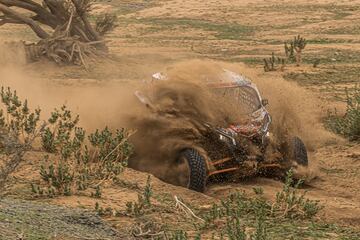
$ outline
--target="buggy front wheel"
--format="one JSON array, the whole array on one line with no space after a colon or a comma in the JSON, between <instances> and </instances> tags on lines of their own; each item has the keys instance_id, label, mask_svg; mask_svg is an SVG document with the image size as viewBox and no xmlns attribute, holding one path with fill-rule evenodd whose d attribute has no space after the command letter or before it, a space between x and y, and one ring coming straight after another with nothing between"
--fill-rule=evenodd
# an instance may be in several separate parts
<instances>
[{"instance_id":1,"label":"buggy front wheel","mask_svg":"<svg viewBox=\"0 0 360 240\"><path fill-rule=\"evenodd\" d=\"M180 152L177 159L177 164L182 168L181 172L179 172L181 181L179 183L180 186L186 187L192 190L200 192L204 192L206 187L207 177L207 166L205 157L197 150L192 148L188 148L181 151Z\"/></svg>"}]
</instances>

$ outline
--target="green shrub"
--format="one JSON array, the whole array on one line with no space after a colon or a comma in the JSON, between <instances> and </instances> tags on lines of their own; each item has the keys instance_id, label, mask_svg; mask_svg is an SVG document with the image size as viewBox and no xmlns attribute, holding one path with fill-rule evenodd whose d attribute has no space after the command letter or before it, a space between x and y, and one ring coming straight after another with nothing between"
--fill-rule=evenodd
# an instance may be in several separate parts
<instances>
[{"instance_id":1,"label":"green shrub","mask_svg":"<svg viewBox=\"0 0 360 240\"><path fill-rule=\"evenodd\" d=\"M64 104L60 110L56 109L51 113L51 116L48 120L48 126L44 130L42 134L42 145L45 151L52 153L56 153L60 151L62 159L65 160L72 156L69 154L78 150L85 137L85 133L83 129L77 127L79 120L79 115L73 117L71 112ZM75 134L73 137L73 131ZM71 149L75 147L77 149Z\"/></svg>"},{"instance_id":2,"label":"green shrub","mask_svg":"<svg viewBox=\"0 0 360 240\"><path fill-rule=\"evenodd\" d=\"M39 108L32 111L29 109L27 100L21 101L18 96L16 91L13 91L9 88L2 87L0 93L1 97L0 116L0 147L1 145L0 154L4 155L3 161L0 164L0 189L4 186L9 175L15 170L22 160L23 155L30 150L33 142L39 135L43 127L39 124L40 120L40 110Z\"/></svg>"},{"instance_id":3,"label":"green shrub","mask_svg":"<svg viewBox=\"0 0 360 240\"><path fill-rule=\"evenodd\" d=\"M102 194L100 186L98 186L100 185L96 186L95 191L95 193L91 193L91 196L95 198L101 198Z\"/></svg>"},{"instance_id":4,"label":"green shrub","mask_svg":"<svg viewBox=\"0 0 360 240\"><path fill-rule=\"evenodd\" d=\"M306 192L300 194L298 189L302 181L295 181L293 178L293 172L289 171L282 190L276 194L276 202L267 201L263 195L264 192L262 188L255 188L253 189L256 194L256 198L247 198L242 192L237 192L230 194L227 198L222 200L220 204L215 204L200 217L205 220L199 229L222 229L221 233L222 239L241 239L264 240L269 239L268 229L270 221L281 221L291 219L310 219L316 215L322 207L319 202L305 198ZM255 228L254 232L245 234L244 230L249 224Z\"/></svg>"},{"instance_id":5,"label":"green shrub","mask_svg":"<svg viewBox=\"0 0 360 240\"><path fill-rule=\"evenodd\" d=\"M263 188L259 187L254 187L253 190L256 195L263 195L264 191Z\"/></svg>"},{"instance_id":6,"label":"green shrub","mask_svg":"<svg viewBox=\"0 0 360 240\"><path fill-rule=\"evenodd\" d=\"M265 58L263 59L264 63L264 71L267 72L273 71L277 71L279 67L277 66L280 65L280 69L282 72L285 68L285 66L286 62L284 58L276 57L275 56L274 52L272 52L272 56L269 58Z\"/></svg>"},{"instance_id":7,"label":"green shrub","mask_svg":"<svg viewBox=\"0 0 360 240\"><path fill-rule=\"evenodd\" d=\"M241 227L239 218L233 218L235 219L228 218L226 224L226 233L227 239L232 240L246 240L246 235L242 225Z\"/></svg>"},{"instance_id":8,"label":"green shrub","mask_svg":"<svg viewBox=\"0 0 360 240\"><path fill-rule=\"evenodd\" d=\"M173 232L167 235L170 235L165 237L167 238L165 239L174 240L187 240L189 239L187 233L185 231L181 230L178 230Z\"/></svg>"},{"instance_id":9,"label":"green shrub","mask_svg":"<svg viewBox=\"0 0 360 240\"><path fill-rule=\"evenodd\" d=\"M60 110L55 109L48 120L48 124L42 133L42 145L44 150L56 156L55 160L50 161L48 155L45 159L45 165L42 166L41 174L42 178L47 185L55 188L60 195L68 195L76 191L86 190L89 186L91 182L116 178L124 169L127 165L127 161L134 149L128 140L130 134L124 129L116 130L114 134L106 127L102 130L97 130L87 137L84 128L78 127L79 119L79 115L74 116L64 105ZM100 197L99 187L97 184L97 191L94 196ZM66 170L67 178L58 174L65 173L64 170Z\"/></svg>"},{"instance_id":10,"label":"green shrub","mask_svg":"<svg viewBox=\"0 0 360 240\"><path fill-rule=\"evenodd\" d=\"M50 186L48 187L54 187L58 192L59 193L67 196L71 195L71 186L74 179L74 175L70 170L70 169L69 165L61 163L57 164L59 165L54 166L54 164L50 164L47 170L42 164L40 171L41 178Z\"/></svg>"},{"instance_id":11,"label":"green shrub","mask_svg":"<svg viewBox=\"0 0 360 240\"><path fill-rule=\"evenodd\" d=\"M291 169L287 174L285 183L282 190L276 194L276 200L271 209L271 215L275 216L279 216L287 218L311 218L317 214L322 208L318 201L315 201L305 198L306 192L299 194L298 191L299 186L304 182L300 180L295 182L293 178L293 172Z\"/></svg>"},{"instance_id":12,"label":"green shrub","mask_svg":"<svg viewBox=\"0 0 360 240\"><path fill-rule=\"evenodd\" d=\"M289 42L285 42L284 45L285 50L285 54L287 58L290 62L296 62L297 66L298 66L301 64L302 60L302 53L305 48L307 44L307 40L299 35L297 36L295 36L293 40Z\"/></svg>"},{"instance_id":13,"label":"green shrub","mask_svg":"<svg viewBox=\"0 0 360 240\"><path fill-rule=\"evenodd\" d=\"M127 165L127 161L132 153L133 151L133 147L128 140L130 134L124 129L116 130L114 134L106 127L102 131L96 130L96 132L89 135L90 146L85 146L84 154L80 155L78 160L81 161L82 160L86 165L88 161L91 162L97 166L97 170L95 172L98 178L105 179L113 178L120 174L124 169ZM89 149L91 149L92 155L89 155Z\"/></svg>"},{"instance_id":14,"label":"green shrub","mask_svg":"<svg viewBox=\"0 0 360 240\"><path fill-rule=\"evenodd\" d=\"M15 138L19 144L24 144L31 143L37 135L41 129L39 126L40 118L40 114L41 110L38 108L31 112L28 106L27 99L23 103L17 95L17 91L13 91L9 88L2 87L0 95L1 95L1 102L3 106L0 112L0 127L3 132L10 137Z\"/></svg>"},{"instance_id":15,"label":"green shrub","mask_svg":"<svg viewBox=\"0 0 360 240\"><path fill-rule=\"evenodd\" d=\"M33 111L29 109L27 100L21 101L16 92L2 86L0 94L1 98L0 115L0 144L2 147L0 154L5 154L7 159L0 166L0 187L3 186L9 174L14 171L21 161L24 154L31 149L34 141L40 138L44 150L51 154L44 157L44 163L41 167L40 174L43 181L44 188L39 186L31 185L32 192L42 195L54 196L56 194L69 195L76 191L85 190L92 183L114 178L122 172L127 165L127 161L133 151L133 147L128 140L130 133L124 129L116 130L114 133L106 127L100 131L98 130L87 137L84 129L78 126L79 120L79 116L75 115L65 106L53 111L50 118L44 124L40 125L40 115L41 111L39 107Z\"/></svg>"},{"instance_id":16,"label":"green shrub","mask_svg":"<svg viewBox=\"0 0 360 240\"><path fill-rule=\"evenodd\" d=\"M99 216L108 216L106 217L112 216L117 217L115 216L120 216L122 215L121 211L120 211L116 209L110 208L112 207L107 207L105 208L100 206L100 205L97 201L95 204L95 210Z\"/></svg>"},{"instance_id":17,"label":"green shrub","mask_svg":"<svg viewBox=\"0 0 360 240\"><path fill-rule=\"evenodd\" d=\"M102 36L114 30L117 26L117 20L118 22L117 16L116 14L104 13L106 14L102 14L97 17L95 23L95 28L98 33Z\"/></svg>"},{"instance_id":18,"label":"green shrub","mask_svg":"<svg viewBox=\"0 0 360 240\"><path fill-rule=\"evenodd\" d=\"M127 209L126 211L130 216L134 216L137 217L143 215L147 209L148 209L152 206L151 202L152 192L151 179L149 175L147 181L147 182L142 194L138 194L138 198L137 202L127 202L126 205Z\"/></svg>"},{"instance_id":19,"label":"green shrub","mask_svg":"<svg viewBox=\"0 0 360 240\"><path fill-rule=\"evenodd\" d=\"M328 116L325 123L326 127L334 132L343 136L347 138L352 141L360 141L360 89L357 85L352 93L350 93L347 88L345 88L347 107L345 115L339 116L336 111L329 111Z\"/></svg>"}]
</instances>

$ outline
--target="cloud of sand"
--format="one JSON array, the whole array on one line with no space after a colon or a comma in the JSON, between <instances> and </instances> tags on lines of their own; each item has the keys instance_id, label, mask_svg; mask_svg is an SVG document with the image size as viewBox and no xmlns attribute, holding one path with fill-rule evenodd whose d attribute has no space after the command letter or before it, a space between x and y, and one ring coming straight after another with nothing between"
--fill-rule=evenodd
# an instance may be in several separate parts
<instances>
[{"instance_id":1,"label":"cloud of sand","mask_svg":"<svg viewBox=\"0 0 360 240\"><path fill-rule=\"evenodd\" d=\"M233 104L232 99L228 99L214 94L206 85L206 80L209 82L211 77L217 78L222 72L205 63L191 61L188 63L182 63L172 66L166 70L167 80L163 81L155 81L144 86L142 90L145 96L149 97L152 103L150 109L148 109L140 115L135 115L130 120L133 127L139 129L138 133L133 140L137 148L137 158L130 162L130 166L144 171L148 171L153 173L160 178L168 180L181 173L177 173L174 167L176 159L180 151L187 147L198 148L204 147L204 136L209 132L204 123L210 124L212 126L228 126L232 123L238 123L246 120L242 110L241 106Z\"/></svg>"},{"instance_id":2,"label":"cloud of sand","mask_svg":"<svg viewBox=\"0 0 360 240\"><path fill-rule=\"evenodd\" d=\"M42 69L34 69L34 67L25 65L25 55L21 49L17 51L0 45L0 86L9 87L17 92L20 99L28 99L30 107L34 108L40 107L42 111L42 116L44 120L49 117L54 108L59 108L63 105L67 105L73 112L80 115L80 124L87 129L92 131L97 128L102 128L106 126L110 126L115 128L125 125L123 120L128 113L134 113L143 110L135 108L139 105L133 93L138 86L138 82L130 81L123 81L120 83L112 82L82 81L63 79L48 79L46 75L42 75L44 69L54 67L46 62L34 65ZM81 69L77 71L85 71Z\"/></svg>"},{"instance_id":3,"label":"cloud of sand","mask_svg":"<svg viewBox=\"0 0 360 240\"><path fill-rule=\"evenodd\" d=\"M172 165L175 158L174 151L190 144L197 146L197 136L201 136L201 122L209 122L216 126L224 126L234 121L242 120L241 107L236 108L228 101L220 101L206 91L203 80L211 78L215 80L224 68L236 72L241 73L256 83L263 97L268 99L270 104L268 108L273 119L271 130L278 142L286 141L293 136L298 136L305 141L307 148L311 151L337 138L323 128L321 120L323 117L322 104L316 96L293 83L285 81L279 74L263 74L262 72L247 68L245 65L211 61L193 60L175 64L162 70L168 74L170 81L165 81L153 87L155 99L161 109L170 112L177 117L171 119L166 116L152 115L144 112L132 119L132 123L140 129L138 136L135 141L138 146L138 159L133 166L144 171L149 171L161 178L166 179L176 174ZM179 132L188 134L184 136L178 135Z\"/></svg>"},{"instance_id":4,"label":"cloud of sand","mask_svg":"<svg viewBox=\"0 0 360 240\"><path fill-rule=\"evenodd\" d=\"M139 81L129 81L120 83L111 83L75 84L63 85L67 80L55 83L50 79L37 76L32 69L24 67L25 55L21 46L14 48L5 47L0 45L0 83L4 86L9 86L17 90L19 95L29 99L33 106L40 106L47 114L55 107L66 104L81 115L82 123L90 127L98 127L102 125L109 125L124 124L124 115L142 115L145 110L140 107L132 93L139 87ZM217 76L223 68L243 74L256 83L264 98L269 99L269 109L273 119L274 130L285 128L305 139L306 143L313 148L319 147L334 137L323 128L321 119L326 112L323 105L313 93L305 90L294 83L286 81L277 73L267 73L249 68L242 64L233 64L213 61L195 60L177 63L170 66L166 66L162 69L154 69L154 71L165 71L177 84L172 88L186 88L181 83L194 84L190 88L195 86L199 87L199 81L206 76ZM217 104L219 109L232 103L218 102L202 103L202 108L209 108L210 105ZM209 101L209 96L199 96L197 101ZM204 109L209 115L211 111ZM214 118L221 118L218 116L210 116ZM192 92L188 88L190 97ZM187 89L180 89L184 92ZM161 88L169 87L165 85Z\"/></svg>"},{"instance_id":5,"label":"cloud of sand","mask_svg":"<svg viewBox=\"0 0 360 240\"><path fill-rule=\"evenodd\" d=\"M25 50L24 46L22 42L1 42L0 40L0 64L1 68L9 67L10 66L14 67L15 66L20 66L25 64L26 62L26 57Z\"/></svg>"},{"instance_id":6,"label":"cloud of sand","mask_svg":"<svg viewBox=\"0 0 360 240\"><path fill-rule=\"evenodd\" d=\"M233 64L221 62L198 60L191 60L164 67L164 69L154 69L154 71L165 71L173 80L173 84L162 84L157 88L162 107L168 111L181 110L182 117L180 121L172 121L167 118L154 118L145 107L141 105L134 95L135 90L141 88L141 81L125 81L119 84L114 82L85 84L73 84L65 85L66 79L60 82L54 82L50 79L46 79L30 68L18 63L24 63L24 55L19 52L12 52L4 54L5 50L0 48L0 61L8 64L1 64L0 71L0 84L17 90L18 95L29 100L30 106L42 108L44 119L56 107L66 104L76 113L80 114L82 124L86 129L91 130L104 127L105 125L115 128L124 127L139 128L135 142L138 146L138 154L143 160L136 167L160 176L166 171L168 162L160 161L156 158L167 159L174 157L167 150L170 146L175 147L180 146L183 142L169 140L169 138L164 138L159 141L159 132L170 134L168 126L174 129L190 129L198 131L196 121L189 121L189 117L219 125L241 119L229 102L217 101L208 94L200 80L206 76L215 77L223 68L244 74L257 84L264 98L269 99L269 110L273 119L272 131L280 136L285 130L304 139L309 149L315 149L333 139L333 135L324 130L321 121L324 113L322 103L311 93L293 83L286 81L277 73L271 74L251 69L241 64ZM160 94L169 94L170 98L164 97ZM184 142L193 141L191 137ZM159 153L167 153L160 157ZM146 121L142 121L145 117Z\"/></svg>"}]
</instances>

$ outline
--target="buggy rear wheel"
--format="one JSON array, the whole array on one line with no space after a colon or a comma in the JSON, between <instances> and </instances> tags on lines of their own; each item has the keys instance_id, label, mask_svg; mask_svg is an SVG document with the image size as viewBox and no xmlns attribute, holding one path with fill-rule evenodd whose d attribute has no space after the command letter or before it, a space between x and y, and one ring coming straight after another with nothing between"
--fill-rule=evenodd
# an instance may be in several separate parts
<instances>
[{"instance_id":1,"label":"buggy rear wheel","mask_svg":"<svg viewBox=\"0 0 360 240\"><path fill-rule=\"evenodd\" d=\"M177 161L179 168L177 168L183 172L180 172L181 176L179 178L179 184L184 187L186 187L192 190L200 192L204 192L206 187L207 177L207 166L205 158L198 150L192 148L188 148L181 151L179 154Z\"/></svg>"},{"instance_id":2,"label":"buggy rear wheel","mask_svg":"<svg viewBox=\"0 0 360 240\"><path fill-rule=\"evenodd\" d=\"M308 161L308 156L306 147L303 141L298 137L293 137L290 150L292 151L291 154L292 159L298 164L302 166L308 166L309 162Z\"/></svg>"}]
</instances>

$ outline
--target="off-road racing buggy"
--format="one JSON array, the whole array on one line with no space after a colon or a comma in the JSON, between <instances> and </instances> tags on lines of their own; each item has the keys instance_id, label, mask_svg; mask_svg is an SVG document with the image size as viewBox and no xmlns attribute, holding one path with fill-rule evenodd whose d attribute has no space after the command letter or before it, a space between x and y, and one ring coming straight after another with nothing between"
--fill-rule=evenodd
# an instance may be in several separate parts
<instances>
[{"instance_id":1,"label":"off-road racing buggy","mask_svg":"<svg viewBox=\"0 0 360 240\"><path fill-rule=\"evenodd\" d=\"M206 86L210 88L214 93L232 98L233 101L240 106L247 106L247 121L240 123L234 123L228 126L216 127L204 122L201 136L197 139L192 147L185 146L177 150L175 162L181 170L178 184L196 191L203 192L209 179L217 178L226 174L236 178L251 176L258 174L271 175L284 175L288 170L296 165L307 166L308 162L307 150L304 143L300 138L295 136L282 139L274 144L270 130L272 119L266 108L268 100L262 98L256 85L244 76L224 69L221 75L216 81L206 82ZM150 96L146 95L140 91L136 91L135 94L139 100L149 108L153 108L154 104ZM157 73L152 76L152 81L167 81L167 76L161 73Z\"/></svg>"}]
</instances>

